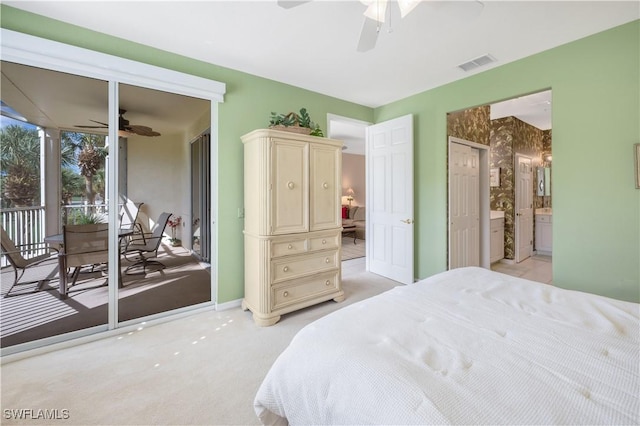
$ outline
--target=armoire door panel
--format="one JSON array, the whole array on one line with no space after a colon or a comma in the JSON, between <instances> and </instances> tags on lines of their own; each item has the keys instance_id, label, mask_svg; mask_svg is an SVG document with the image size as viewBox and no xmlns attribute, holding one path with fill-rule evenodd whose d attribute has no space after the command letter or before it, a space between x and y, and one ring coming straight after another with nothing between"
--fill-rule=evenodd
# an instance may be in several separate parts
<instances>
[{"instance_id":1,"label":"armoire door panel","mask_svg":"<svg viewBox=\"0 0 640 426\"><path fill-rule=\"evenodd\" d=\"M271 205L270 211L272 216L271 225L271 235L301 232L308 232L309 226L308 145L277 140L272 141L271 154Z\"/></svg>"},{"instance_id":2,"label":"armoire door panel","mask_svg":"<svg viewBox=\"0 0 640 426\"><path fill-rule=\"evenodd\" d=\"M337 172L341 169L341 151L333 146L326 146L311 144L310 149L310 231L334 228L341 225L340 207L341 183L341 177Z\"/></svg>"}]
</instances>

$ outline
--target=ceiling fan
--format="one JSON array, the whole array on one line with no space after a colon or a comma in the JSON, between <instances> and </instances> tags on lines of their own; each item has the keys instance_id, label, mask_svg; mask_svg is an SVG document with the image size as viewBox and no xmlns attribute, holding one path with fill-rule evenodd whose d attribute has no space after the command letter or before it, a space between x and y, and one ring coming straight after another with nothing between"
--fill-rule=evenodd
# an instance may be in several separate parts
<instances>
[{"instance_id":1,"label":"ceiling fan","mask_svg":"<svg viewBox=\"0 0 640 426\"><path fill-rule=\"evenodd\" d=\"M153 131L150 127L139 125L131 125L129 121L123 117L127 110L119 109L119 131L125 133L125 135L120 135L126 137L126 133L152 137L155 136L160 136L160 133ZM75 127L88 129L95 128L108 128L108 124L94 120L88 120L101 125L102 126L98 126L76 125Z\"/></svg>"},{"instance_id":2,"label":"ceiling fan","mask_svg":"<svg viewBox=\"0 0 640 426\"><path fill-rule=\"evenodd\" d=\"M360 0L367 8L364 14L364 21L357 47L357 52L365 52L374 48L382 25L388 15L388 11L387 7L388 3L396 3L400 11L401 18L407 16L417 5L427 0ZM312 1L313 0L278 0L278 5L283 8L289 9ZM474 8L473 14L479 14L484 5L480 0L471 0L463 2Z\"/></svg>"}]
</instances>

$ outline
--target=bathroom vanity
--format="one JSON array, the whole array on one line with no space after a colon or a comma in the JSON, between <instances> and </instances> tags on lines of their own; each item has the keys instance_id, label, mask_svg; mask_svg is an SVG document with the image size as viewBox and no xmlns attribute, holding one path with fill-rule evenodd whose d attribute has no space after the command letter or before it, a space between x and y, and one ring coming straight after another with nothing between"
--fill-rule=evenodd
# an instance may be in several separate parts
<instances>
[{"instance_id":1,"label":"bathroom vanity","mask_svg":"<svg viewBox=\"0 0 640 426\"><path fill-rule=\"evenodd\" d=\"M539 208L535 210L535 249L537 254L548 255L552 255L552 208Z\"/></svg>"},{"instance_id":2,"label":"bathroom vanity","mask_svg":"<svg viewBox=\"0 0 640 426\"><path fill-rule=\"evenodd\" d=\"M504 258L504 211L490 211L490 262L493 263L498 261Z\"/></svg>"}]
</instances>

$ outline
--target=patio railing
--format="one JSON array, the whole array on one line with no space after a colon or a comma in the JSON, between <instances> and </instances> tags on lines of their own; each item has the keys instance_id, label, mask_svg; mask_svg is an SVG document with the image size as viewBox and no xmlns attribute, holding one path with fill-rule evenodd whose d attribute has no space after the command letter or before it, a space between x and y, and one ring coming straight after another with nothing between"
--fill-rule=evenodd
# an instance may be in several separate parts
<instances>
[{"instance_id":1,"label":"patio railing","mask_svg":"<svg viewBox=\"0 0 640 426\"><path fill-rule=\"evenodd\" d=\"M27 251L22 255L27 259L37 256L44 253L41 243L44 241L45 233L45 210L43 206L35 206L33 207L22 207L3 209L0 210L0 222L7 233L16 246L21 247L32 247L39 246L41 248ZM106 204L82 204L80 205L66 205L61 207L61 220L63 224L73 224L80 217L80 213L85 214L97 214L106 216L107 212ZM7 261L3 255L0 261L0 268L8 265ZM48 233L56 233L49 230Z\"/></svg>"},{"instance_id":2,"label":"patio railing","mask_svg":"<svg viewBox=\"0 0 640 426\"><path fill-rule=\"evenodd\" d=\"M16 246L21 247L34 247L34 244L43 242L44 238L45 211L43 206L37 206L33 207L21 207L4 209L0 210L0 222L7 233ZM30 250L22 255L27 259L45 253L42 249ZM0 266L4 267L8 264L4 255L0 261Z\"/></svg>"}]
</instances>

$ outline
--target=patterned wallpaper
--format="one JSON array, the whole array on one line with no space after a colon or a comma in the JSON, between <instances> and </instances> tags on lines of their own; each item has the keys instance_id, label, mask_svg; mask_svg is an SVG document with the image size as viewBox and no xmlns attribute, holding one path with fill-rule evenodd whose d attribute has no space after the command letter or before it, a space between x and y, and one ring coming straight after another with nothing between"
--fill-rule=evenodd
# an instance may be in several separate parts
<instances>
[{"instance_id":1,"label":"patterned wallpaper","mask_svg":"<svg viewBox=\"0 0 640 426\"><path fill-rule=\"evenodd\" d=\"M447 117L447 135L475 142L479 144L486 145L490 145L490 134L491 130L490 119L490 106L486 105L480 107L449 113Z\"/></svg>"},{"instance_id":2,"label":"patterned wallpaper","mask_svg":"<svg viewBox=\"0 0 640 426\"><path fill-rule=\"evenodd\" d=\"M515 252L514 235L515 226L514 222L515 214L514 210L515 198L514 154L519 153L532 157L532 165L535 173L536 168L543 165L543 154L551 154L551 130L543 131L524 122L514 117L507 117L490 121L490 106L486 105L448 114L447 125L448 135L490 146L490 168L500 168L500 186L490 188L490 206L492 210L505 210L505 258L514 259ZM550 196L545 205L544 198L537 196L535 190L537 182L533 178L532 187L534 204L533 209L545 206L551 207Z\"/></svg>"},{"instance_id":3,"label":"patterned wallpaper","mask_svg":"<svg viewBox=\"0 0 640 426\"><path fill-rule=\"evenodd\" d=\"M545 132L522 121L514 117L507 117L491 121L491 145L490 168L500 167L500 186L490 188L490 205L492 210L505 210L505 259L515 259L515 188L514 155L518 153L531 157L534 176L532 180L533 208L543 207L544 197L536 196L536 168L542 166L542 155L545 150L544 146L545 134L549 148L551 143L551 131Z\"/></svg>"}]
</instances>

